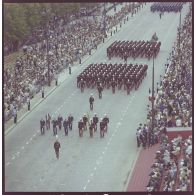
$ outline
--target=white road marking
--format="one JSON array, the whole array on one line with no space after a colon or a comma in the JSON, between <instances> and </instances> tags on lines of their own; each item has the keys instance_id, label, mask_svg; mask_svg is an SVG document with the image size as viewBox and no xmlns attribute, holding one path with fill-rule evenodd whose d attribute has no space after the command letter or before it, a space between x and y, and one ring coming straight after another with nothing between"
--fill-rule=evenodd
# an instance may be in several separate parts
<instances>
[{"instance_id":1,"label":"white road marking","mask_svg":"<svg viewBox=\"0 0 195 195\"><path fill-rule=\"evenodd\" d=\"M96 168L98 167L94 167L94 170L98 169Z\"/></svg>"},{"instance_id":2,"label":"white road marking","mask_svg":"<svg viewBox=\"0 0 195 195\"><path fill-rule=\"evenodd\" d=\"M82 188L85 190L86 188L86 186Z\"/></svg>"},{"instance_id":3,"label":"white road marking","mask_svg":"<svg viewBox=\"0 0 195 195\"><path fill-rule=\"evenodd\" d=\"M24 147L24 146L22 146L21 148L23 151Z\"/></svg>"},{"instance_id":4,"label":"white road marking","mask_svg":"<svg viewBox=\"0 0 195 195\"><path fill-rule=\"evenodd\" d=\"M107 148L109 147L105 147L105 150L109 149Z\"/></svg>"},{"instance_id":5,"label":"white road marking","mask_svg":"<svg viewBox=\"0 0 195 195\"><path fill-rule=\"evenodd\" d=\"M34 138L36 136L36 132L33 136Z\"/></svg>"},{"instance_id":6,"label":"white road marking","mask_svg":"<svg viewBox=\"0 0 195 195\"><path fill-rule=\"evenodd\" d=\"M19 150L16 154L17 155L21 154L20 153Z\"/></svg>"},{"instance_id":7,"label":"white road marking","mask_svg":"<svg viewBox=\"0 0 195 195\"><path fill-rule=\"evenodd\" d=\"M99 163L99 161L96 161L97 166Z\"/></svg>"},{"instance_id":8,"label":"white road marking","mask_svg":"<svg viewBox=\"0 0 195 195\"><path fill-rule=\"evenodd\" d=\"M7 162L6 164L7 166L10 165L10 162Z\"/></svg>"},{"instance_id":9,"label":"white road marking","mask_svg":"<svg viewBox=\"0 0 195 195\"><path fill-rule=\"evenodd\" d=\"M89 178L87 182L89 183L90 182Z\"/></svg>"},{"instance_id":10,"label":"white road marking","mask_svg":"<svg viewBox=\"0 0 195 195\"><path fill-rule=\"evenodd\" d=\"M32 138L30 138L30 141L32 141Z\"/></svg>"},{"instance_id":11,"label":"white road marking","mask_svg":"<svg viewBox=\"0 0 195 195\"><path fill-rule=\"evenodd\" d=\"M30 142L26 142L27 146L29 143Z\"/></svg>"},{"instance_id":12,"label":"white road marking","mask_svg":"<svg viewBox=\"0 0 195 195\"><path fill-rule=\"evenodd\" d=\"M39 130L36 131L39 132Z\"/></svg>"},{"instance_id":13,"label":"white road marking","mask_svg":"<svg viewBox=\"0 0 195 195\"><path fill-rule=\"evenodd\" d=\"M13 161L15 158L15 156L13 156L12 159Z\"/></svg>"},{"instance_id":14,"label":"white road marking","mask_svg":"<svg viewBox=\"0 0 195 195\"><path fill-rule=\"evenodd\" d=\"M93 174L95 173L91 173L91 176L95 175Z\"/></svg>"},{"instance_id":15,"label":"white road marking","mask_svg":"<svg viewBox=\"0 0 195 195\"><path fill-rule=\"evenodd\" d=\"M108 142L107 145L110 145L110 142Z\"/></svg>"}]
</instances>

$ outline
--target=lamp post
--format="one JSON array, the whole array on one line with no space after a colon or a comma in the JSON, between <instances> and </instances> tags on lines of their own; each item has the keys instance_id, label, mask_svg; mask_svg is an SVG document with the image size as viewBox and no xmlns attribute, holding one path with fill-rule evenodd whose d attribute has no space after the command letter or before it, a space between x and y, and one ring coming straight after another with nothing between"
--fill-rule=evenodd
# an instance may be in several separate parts
<instances>
[{"instance_id":1,"label":"lamp post","mask_svg":"<svg viewBox=\"0 0 195 195\"><path fill-rule=\"evenodd\" d=\"M154 111L154 99L155 101L154 92L154 51L153 54L153 61L152 76L152 100L151 98L152 104L152 126L151 131L153 134L154 128L154 116L155 118Z\"/></svg>"},{"instance_id":2,"label":"lamp post","mask_svg":"<svg viewBox=\"0 0 195 195\"><path fill-rule=\"evenodd\" d=\"M180 9L180 13L179 24L179 52L178 50L179 58L179 63L181 66L181 39L180 41L181 37L181 11Z\"/></svg>"},{"instance_id":3,"label":"lamp post","mask_svg":"<svg viewBox=\"0 0 195 195\"><path fill-rule=\"evenodd\" d=\"M104 19L104 38L106 38L106 8L105 7L106 3L104 3L104 9L103 13Z\"/></svg>"},{"instance_id":4,"label":"lamp post","mask_svg":"<svg viewBox=\"0 0 195 195\"><path fill-rule=\"evenodd\" d=\"M45 33L46 37L46 43L47 47L46 45L47 51L47 60L48 74L48 86L52 85L51 84L50 79L50 64L49 57L48 44L48 33L47 32Z\"/></svg>"}]
</instances>

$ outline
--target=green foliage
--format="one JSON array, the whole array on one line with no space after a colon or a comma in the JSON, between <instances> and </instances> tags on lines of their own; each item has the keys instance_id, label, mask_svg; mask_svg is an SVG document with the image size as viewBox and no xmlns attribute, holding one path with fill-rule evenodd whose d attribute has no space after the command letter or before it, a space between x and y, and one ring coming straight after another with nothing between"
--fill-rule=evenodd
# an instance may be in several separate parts
<instances>
[{"instance_id":1,"label":"green foliage","mask_svg":"<svg viewBox=\"0 0 195 195\"><path fill-rule=\"evenodd\" d=\"M10 3L4 3L4 39L5 43L11 42L12 43L22 41L28 36L32 33L32 30L38 27L46 24L54 15L61 16L74 12L78 12L80 8L80 3L14 3L8 4Z\"/></svg>"}]
</instances>

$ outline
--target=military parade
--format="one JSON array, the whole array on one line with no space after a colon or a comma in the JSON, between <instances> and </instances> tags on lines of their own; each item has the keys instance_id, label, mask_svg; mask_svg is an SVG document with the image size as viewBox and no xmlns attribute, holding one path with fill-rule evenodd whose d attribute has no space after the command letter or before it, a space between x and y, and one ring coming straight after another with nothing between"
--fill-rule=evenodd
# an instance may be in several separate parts
<instances>
[{"instance_id":1,"label":"military parade","mask_svg":"<svg viewBox=\"0 0 195 195\"><path fill-rule=\"evenodd\" d=\"M125 61L126 62L127 62L127 58L133 58L134 60L139 57L143 58L147 58L149 61L150 59L154 55L155 58L157 56L160 50L161 42L154 41L156 42L148 41L114 41L107 49L107 55L110 60L113 57L119 57ZM154 35L156 36L155 33Z\"/></svg>"},{"instance_id":2,"label":"military parade","mask_svg":"<svg viewBox=\"0 0 195 195\"><path fill-rule=\"evenodd\" d=\"M157 3L153 3L153 4L150 8L151 11L154 12L180 12L183 7L183 4L185 3L181 2L168 2L164 3L166 2L160 3L162 2L155 2Z\"/></svg>"},{"instance_id":3,"label":"military parade","mask_svg":"<svg viewBox=\"0 0 195 195\"><path fill-rule=\"evenodd\" d=\"M18 7L12 9L5 3L5 22L12 33L5 32L4 55L5 64L3 90L4 94L3 113L5 156L5 190L10 191L58 191L62 192L127 191L171 191L191 189L191 175L180 177L181 161L186 158L187 163L191 162L191 151L186 144L178 156L171 153L176 149L168 146L168 132L174 130L179 132L184 129L189 132L193 126L192 107L192 31L192 4L183 2L123 2L71 3L37 3L30 5L17 4ZM152 160L156 162L155 155L158 150L162 152L166 146L166 155L170 151L169 162L177 164L177 173L173 178L171 166L164 159L160 162L161 170L156 169L148 176ZM138 173L143 176L135 182L131 182L133 177L138 178ZM153 179L148 183L147 176ZM138 166L139 173L134 172ZM22 34L14 34L20 30ZM188 163L188 171L192 168ZM168 187L162 189L163 184ZM174 181L174 185L169 184Z\"/></svg>"},{"instance_id":4,"label":"military parade","mask_svg":"<svg viewBox=\"0 0 195 195\"><path fill-rule=\"evenodd\" d=\"M148 65L128 64L110 64L102 63L100 64L91 64L80 73L77 77L77 87L81 88L81 92L83 92L85 87L88 88L93 88L91 89L97 88L99 96L99 98L102 98L102 92L104 89L108 89L112 88L113 95L115 93L115 89L121 90L122 89L127 90L127 94L129 95L130 91L133 89L137 90L145 77L146 77L147 73ZM90 104L90 109L93 110L93 104Z\"/></svg>"}]
</instances>

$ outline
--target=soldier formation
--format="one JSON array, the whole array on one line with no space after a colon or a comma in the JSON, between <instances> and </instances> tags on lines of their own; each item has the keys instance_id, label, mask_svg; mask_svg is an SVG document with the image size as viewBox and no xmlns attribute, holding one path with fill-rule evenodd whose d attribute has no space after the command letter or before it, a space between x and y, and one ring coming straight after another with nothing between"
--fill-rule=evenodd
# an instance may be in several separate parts
<instances>
[{"instance_id":1,"label":"soldier formation","mask_svg":"<svg viewBox=\"0 0 195 195\"><path fill-rule=\"evenodd\" d=\"M144 65L122 64L110 64L103 63L99 64L90 64L86 69L85 67L84 71L77 76L77 85L81 90L81 92L83 92L85 87L97 88L99 93L99 98L102 98L102 93L103 89L112 87L112 92L115 93L115 88L118 87L119 91L123 86L126 91L127 89L127 94L129 94L131 89L135 88L136 89L137 89L147 74L148 65Z\"/></svg>"},{"instance_id":2,"label":"soldier formation","mask_svg":"<svg viewBox=\"0 0 195 195\"><path fill-rule=\"evenodd\" d=\"M159 3L154 3L150 8L152 12L156 12L154 11L161 12L177 12L181 11L182 7L183 9L183 4L185 3L181 2L173 2L167 3L169 2L162 2L164 3L157 2Z\"/></svg>"},{"instance_id":3,"label":"soldier formation","mask_svg":"<svg viewBox=\"0 0 195 195\"><path fill-rule=\"evenodd\" d=\"M89 129L89 133L91 138L93 138L94 131L95 132L97 132L97 129L98 123L99 121L100 136L100 138L103 138L105 133L107 133L109 120L108 116L105 114L103 118L100 118L100 122L99 119L99 118L96 113L95 113L93 117L94 118L88 118L90 117L85 114L82 118L81 117L78 123L79 135L81 137L83 136L83 132Z\"/></svg>"},{"instance_id":4,"label":"soldier formation","mask_svg":"<svg viewBox=\"0 0 195 195\"><path fill-rule=\"evenodd\" d=\"M68 131L71 130L72 130L72 126L74 118L73 117L71 114L66 118L65 117L63 121L63 117L60 115L59 114L57 118L53 118L51 121L51 117L48 113L45 117L45 121L43 118L40 120L40 127L41 135L44 135L45 133L45 129L50 130L50 125L52 124L53 131L53 135L56 136L58 133L58 129L61 130L63 126L64 128L65 136L69 135L68 134Z\"/></svg>"},{"instance_id":5,"label":"soldier formation","mask_svg":"<svg viewBox=\"0 0 195 195\"><path fill-rule=\"evenodd\" d=\"M153 55L153 53L155 58L158 54L160 50L161 42L142 41L141 40L139 41L116 41L111 44L107 49L107 55L110 60L113 57L118 57L122 58L126 63L128 57L132 57L134 60L139 57L144 58L144 57L150 59Z\"/></svg>"}]
</instances>

